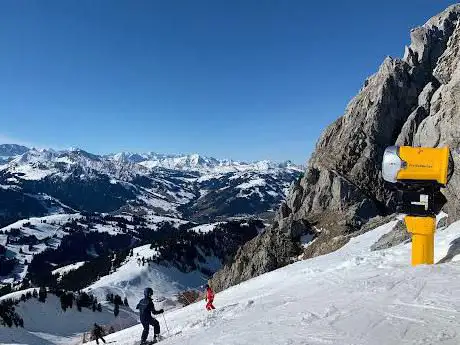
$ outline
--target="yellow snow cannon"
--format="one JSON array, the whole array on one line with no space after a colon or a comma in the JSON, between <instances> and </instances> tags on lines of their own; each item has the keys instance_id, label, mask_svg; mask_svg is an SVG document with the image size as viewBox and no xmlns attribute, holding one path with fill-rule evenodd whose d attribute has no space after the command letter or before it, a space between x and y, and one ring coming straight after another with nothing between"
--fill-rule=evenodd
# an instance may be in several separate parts
<instances>
[{"instance_id":1,"label":"yellow snow cannon","mask_svg":"<svg viewBox=\"0 0 460 345\"><path fill-rule=\"evenodd\" d=\"M447 185L449 179L450 155L448 147L436 148L397 146L391 146L385 150L382 163L382 177L386 181L395 185L397 192L397 211L407 214L405 223L408 230L412 235L412 265L427 264L434 264L434 236L436 225L435 218L447 201L440 189Z\"/></svg>"}]
</instances>

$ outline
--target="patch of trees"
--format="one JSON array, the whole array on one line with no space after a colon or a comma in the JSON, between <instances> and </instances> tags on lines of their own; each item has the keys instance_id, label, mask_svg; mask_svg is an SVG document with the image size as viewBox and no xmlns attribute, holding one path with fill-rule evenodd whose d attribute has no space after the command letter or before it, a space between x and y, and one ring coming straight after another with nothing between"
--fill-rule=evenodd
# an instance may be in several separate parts
<instances>
[{"instance_id":1,"label":"patch of trees","mask_svg":"<svg viewBox=\"0 0 460 345\"><path fill-rule=\"evenodd\" d=\"M5 326L12 327L13 325L16 327L24 327L24 323L23 320L15 310L15 302L11 300L4 300L0 302L0 325Z\"/></svg>"},{"instance_id":2,"label":"patch of trees","mask_svg":"<svg viewBox=\"0 0 460 345\"><path fill-rule=\"evenodd\" d=\"M27 293L23 293L18 300L8 299L4 300L0 302L0 325L11 327L13 326L20 327L24 327L24 323L22 318L20 316L15 310L15 306L19 304L19 302L24 302L33 298L38 298L39 295L34 288L33 292L29 291ZM8 287L11 289L11 286Z\"/></svg>"},{"instance_id":3,"label":"patch of trees","mask_svg":"<svg viewBox=\"0 0 460 345\"><path fill-rule=\"evenodd\" d=\"M35 289L26 293L21 294L20 298L16 300L10 299L4 300L0 302L0 325L11 327L13 326L20 327L24 327L23 319L20 316L15 310L15 306L22 302L35 298L43 303L47 303L47 299L48 293L52 294L58 297L60 301L61 307L64 312L69 308L76 307L78 311L82 312L82 308L86 308L91 310L94 312L102 312L102 307L95 296L92 295L85 292L80 292L76 293L57 289L51 289L49 292L45 287L41 287L38 291Z\"/></svg>"},{"instance_id":4,"label":"patch of trees","mask_svg":"<svg viewBox=\"0 0 460 345\"><path fill-rule=\"evenodd\" d=\"M19 191L11 189L0 189L0 208L2 211L0 215L0 228L15 222L18 220L26 218L44 216L47 212L46 208L42 205L40 201ZM2 179L1 175L0 179Z\"/></svg>"},{"instance_id":5,"label":"patch of trees","mask_svg":"<svg viewBox=\"0 0 460 345\"><path fill-rule=\"evenodd\" d=\"M38 294L38 300L43 303L47 302L46 301L47 295L47 291L45 287L40 287Z\"/></svg>"},{"instance_id":6,"label":"patch of trees","mask_svg":"<svg viewBox=\"0 0 460 345\"><path fill-rule=\"evenodd\" d=\"M8 232L9 235L13 237L17 237L21 235L21 232L19 228L10 228L10 230Z\"/></svg>"},{"instance_id":7,"label":"patch of trees","mask_svg":"<svg viewBox=\"0 0 460 345\"><path fill-rule=\"evenodd\" d=\"M55 268L52 264L62 266L79 261L95 262L85 264L82 268L89 275L85 279L82 273L78 276L83 278L84 282L91 281L95 278L109 273L112 266L119 265L120 261L124 260L128 252L123 255L124 249L129 247L132 241L131 236L124 234L111 235L107 233L91 232L73 232L64 236L59 247L55 249L49 248L42 252L35 255L29 265L28 276L35 285L57 286L56 277L53 277L51 273ZM77 282L74 270L62 278L64 282L61 288L69 288L67 281ZM113 255L113 251L120 251L119 255ZM91 272L89 267L92 265L95 271Z\"/></svg>"},{"instance_id":8,"label":"patch of trees","mask_svg":"<svg viewBox=\"0 0 460 345\"><path fill-rule=\"evenodd\" d=\"M13 271L15 267L18 263L18 260L14 258L7 258L4 256L0 256L0 276L5 276L9 275Z\"/></svg>"},{"instance_id":9,"label":"patch of trees","mask_svg":"<svg viewBox=\"0 0 460 345\"><path fill-rule=\"evenodd\" d=\"M127 200L135 199L136 195L134 189L123 184L112 184L108 176L92 171L92 179L82 179L80 175L87 175L88 172L78 165L72 171L64 181L59 177L50 176L39 180L32 180L24 181L22 187L24 192L33 194L44 193L56 198L72 208L77 210L89 212L112 212L125 205Z\"/></svg>"},{"instance_id":10,"label":"patch of trees","mask_svg":"<svg viewBox=\"0 0 460 345\"><path fill-rule=\"evenodd\" d=\"M10 241L11 244L26 245L35 245L39 243L41 243L40 242L35 235L29 235L25 236L21 236L16 239L12 241Z\"/></svg>"},{"instance_id":11,"label":"patch of trees","mask_svg":"<svg viewBox=\"0 0 460 345\"><path fill-rule=\"evenodd\" d=\"M88 261L80 267L65 274L56 284L59 288L76 291L84 288L97 280L101 277L109 274L119 268L126 258L129 250L123 250L115 253L95 258Z\"/></svg>"},{"instance_id":12,"label":"patch of trees","mask_svg":"<svg viewBox=\"0 0 460 345\"><path fill-rule=\"evenodd\" d=\"M10 293L13 292L12 284L7 284L0 286L0 297Z\"/></svg>"},{"instance_id":13,"label":"patch of trees","mask_svg":"<svg viewBox=\"0 0 460 345\"><path fill-rule=\"evenodd\" d=\"M82 308L86 308L91 310L94 312L99 311L97 312L102 312L102 307L95 296L92 295L85 292L80 292L76 293L68 291L61 290L57 290L54 292L59 299L60 299L61 307L64 312L69 308L71 308L75 305L78 311L82 312Z\"/></svg>"},{"instance_id":14,"label":"patch of trees","mask_svg":"<svg viewBox=\"0 0 460 345\"><path fill-rule=\"evenodd\" d=\"M137 226L145 226L146 223L144 218L134 215L130 215L127 217L118 216L114 215L106 215L102 216L102 219L107 222L115 222L119 225L124 224L126 227L126 225Z\"/></svg>"},{"instance_id":15,"label":"patch of trees","mask_svg":"<svg viewBox=\"0 0 460 345\"><path fill-rule=\"evenodd\" d=\"M203 265L206 261L205 256L217 256L221 261L224 264L232 259L239 247L254 237L258 234L258 230L264 227L262 221L258 220L250 220L248 221L231 221L217 225L213 231L205 233L200 233L187 229L179 228L177 229L173 228L169 232L157 234L155 240L152 241L150 248L155 249L159 252L158 257L152 259L158 263L165 261L170 262L183 272L189 272L198 269L204 274L208 276L214 274L210 270Z\"/></svg>"},{"instance_id":16,"label":"patch of trees","mask_svg":"<svg viewBox=\"0 0 460 345\"><path fill-rule=\"evenodd\" d=\"M114 315L116 318L119 314L119 307L124 305L125 307L129 307L129 305L126 296L123 302L122 299L118 294L114 295L113 293L108 293L106 296L107 301L110 303L114 304Z\"/></svg>"}]
</instances>

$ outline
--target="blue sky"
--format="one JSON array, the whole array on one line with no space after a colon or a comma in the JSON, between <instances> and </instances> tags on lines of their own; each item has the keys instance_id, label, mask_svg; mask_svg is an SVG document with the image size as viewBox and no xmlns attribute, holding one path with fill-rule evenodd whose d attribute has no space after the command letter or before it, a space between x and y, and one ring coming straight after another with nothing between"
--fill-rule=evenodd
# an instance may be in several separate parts
<instances>
[{"instance_id":1,"label":"blue sky","mask_svg":"<svg viewBox=\"0 0 460 345\"><path fill-rule=\"evenodd\" d=\"M62 148L77 146L96 153L122 151L153 151L167 153L199 153L217 157L244 160L273 159L305 163L323 129L342 114L346 105L359 89L367 76L375 72L385 56L402 56L405 44L409 43L409 29L419 25L454 2L440 0L332 1L280 0L206 0L152 0L147 1L85 0L62 1L2 0L0 15L0 141L18 142L36 146Z\"/></svg>"}]
</instances>

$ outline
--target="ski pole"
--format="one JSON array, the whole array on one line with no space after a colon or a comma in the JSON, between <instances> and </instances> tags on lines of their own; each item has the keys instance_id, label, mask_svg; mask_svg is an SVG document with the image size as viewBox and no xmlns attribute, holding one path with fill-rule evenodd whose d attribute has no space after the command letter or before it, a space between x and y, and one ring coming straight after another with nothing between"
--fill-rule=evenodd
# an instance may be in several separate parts
<instances>
[{"instance_id":1,"label":"ski pole","mask_svg":"<svg viewBox=\"0 0 460 345\"><path fill-rule=\"evenodd\" d=\"M164 319L165 324L168 334L169 337L170 335L169 328L168 328L164 314L165 313L162 314Z\"/></svg>"}]
</instances>

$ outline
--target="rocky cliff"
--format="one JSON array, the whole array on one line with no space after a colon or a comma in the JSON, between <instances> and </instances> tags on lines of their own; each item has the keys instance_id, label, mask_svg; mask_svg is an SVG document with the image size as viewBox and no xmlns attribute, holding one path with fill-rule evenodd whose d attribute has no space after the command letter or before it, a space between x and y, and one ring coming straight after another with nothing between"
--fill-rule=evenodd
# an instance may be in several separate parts
<instances>
[{"instance_id":1,"label":"rocky cliff","mask_svg":"<svg viewBox=\"0 0 460 345\"><path fill-rule=\"evenodd\" d=\"M460 128L460 4L452 6L429 20L426 24L411 31L411 45L406 47L403 59L387 57L376 73L365 81L363 87L348 105L343 116L338 119L323 132L309 161L304 176L299 182L292 185L288 197L278 211L273 225L267 232L248 243L240 250L233 263L228 265L214 277L212 282L219 290L281 266L300 254L306 258L327 253L340 247L358 231L372 228L395 210L391 191L385 188L381 175L381 159L386 147L392 144L436 147L447 145L451 148L454 164L459 165ZM460 173L455 171L445 192L448 200L446 210L451 221L460 218ZM303 248L299 245L302 234L315 239ZM293 244L290 251L282 250L287 237Z\"/></svg>"}]
</instances>

